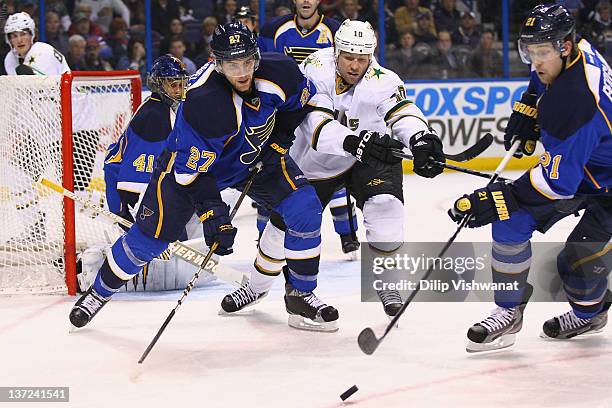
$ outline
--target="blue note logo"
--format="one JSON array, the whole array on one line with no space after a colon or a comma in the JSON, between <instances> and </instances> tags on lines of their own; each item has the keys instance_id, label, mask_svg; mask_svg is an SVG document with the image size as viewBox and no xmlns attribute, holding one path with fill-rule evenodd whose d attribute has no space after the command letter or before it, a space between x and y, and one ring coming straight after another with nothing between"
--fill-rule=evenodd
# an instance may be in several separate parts
<instances>
[{"instance_id":1,"label":"blue note logo","mask_svg":"<svg viewBox=\"0 0 612 408\"><path fill-rule=\"evenodd\" d=\"M274 110L263 125L251 127L247 127L245 133L245 138L251 147L251 151L241 154L240 159L241 163L248 165L252 164L257 158L261 152L261 146L267 141L273 130L275 123L275 112Z\"/></svg>"}]
</instances>

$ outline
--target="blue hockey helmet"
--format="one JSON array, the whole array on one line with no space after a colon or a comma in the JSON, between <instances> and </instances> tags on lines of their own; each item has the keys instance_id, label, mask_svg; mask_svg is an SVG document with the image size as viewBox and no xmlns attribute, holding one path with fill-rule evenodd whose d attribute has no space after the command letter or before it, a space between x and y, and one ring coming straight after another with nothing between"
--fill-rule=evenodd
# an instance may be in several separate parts
<instances>
[{"instance_id":1,"label":"blue hockey helmet","mask_svg":"<svg viewBox=\"0 0 612 408\"><path fill-rule=\"evenodd\" d=\"M147 78L147 85L152 92L159 94L163 102L172 107L176 107L178 103L184 100L186 84L189 76L184 63L179 59L169 54L157 58L154 62L150 73Z\"/></svg>"},{"instance_id":2,"label":"blue hockey helmet","mask_svg":"<svg viewBox=\"0 0 612 408\"><path fill-rule=\"evenodd\" d=\"M575 44L575 20L571 13L563 6L554 4L550 5L543 5L542 4L533 8L523 23L521 27L518 43L518 47L521 58L525 63L530 64L532 61L532 57L528 51L528 45L547 43L552 43L556 52L561 53L565 51L564 42L569 41Z\"/></svg>"},{"instance_id":3,"label":"blue hockey helmet","mask_svg":"<svg viewBox=\"0 0 612 408\"><path fill-rule=\"evenodd\" d=\"M241 76L247 74L244 70L237 66L229 66L224 69L223 64L225 61L238 60L246 60L248 69L253 72L259 67L260 54L255 35L243 24L237 20L220 26L215 29L211 43L212 52L214 57L217 71L228 76Z\"/></svg>"}]
</instances>

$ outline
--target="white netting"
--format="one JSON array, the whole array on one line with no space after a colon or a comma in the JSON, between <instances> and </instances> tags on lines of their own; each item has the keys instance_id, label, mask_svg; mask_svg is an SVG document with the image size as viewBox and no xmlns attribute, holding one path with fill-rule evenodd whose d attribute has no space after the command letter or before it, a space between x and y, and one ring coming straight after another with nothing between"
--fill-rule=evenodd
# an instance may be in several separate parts
<instances>
[{"instance_id":1,"label":"white netting","mask_svg":"<svg viewBox=\"0 0 612 408\"><path fill-rule=\"evenodd\" d=\"M0 155L0 293L44 292L66 292L64 251L65 229L63 202L62 196L39 185L37 181L43 176L61 185L63 171L72 171L74 176L74 192L101 205L104 203L103 160L107 146L116 140L127 125L132 114L132 88L130 79L75 77L72 86L72 132L74 169L67 169L62 160L62 127L60 86L61 76L1 76L0 82ZM76 248L78 252L90 246L117 238L117 229L109 220L82 209L77 202L75 209Z\"/></svg>"}]
</instances>

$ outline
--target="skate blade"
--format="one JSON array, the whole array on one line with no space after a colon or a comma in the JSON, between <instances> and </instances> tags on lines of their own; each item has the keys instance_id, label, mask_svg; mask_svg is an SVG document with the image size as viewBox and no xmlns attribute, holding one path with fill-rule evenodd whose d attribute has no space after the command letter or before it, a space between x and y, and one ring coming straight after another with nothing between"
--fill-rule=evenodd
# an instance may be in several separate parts
<instances>
[{"instance_id":1,"label":"skate blade","mask_svg":"<svg viewBox=\"0 0 612 408\"><path fill-rule=\"evenodd\" d=\"M348 261L350 262L358 260L358 250L357 250L355 251L354 251L347 253L344 254L347 260Z\"/></svg>"},{"instance_id":2,"label":"skate blade","mask_svg":"<svg viewBox=\"0 0 612 408\"><path fill-rule=\"evenodd\" d=\"M70 323L69 326L69 328L68 333L71 334L75 332L79 331L80 328L79 328L75 326Z\"/></svg>"},{"instance_id":3,"label":"skate blade","mask_svg":"<svg viewBox=\"0 0 612 408\"><path fill-rule=\"evenodd\" d=\"M515 344L516 338L516 334L507 334L491 342L487 343L476 343L468 339L468 343L465 350L469 353L476 353L497 350L507 348Z\"/></svg>"},{"instance_id":4,"label":"skate blade","mask_svg":"<svg viewBox=\"0 0 612 408\"><path fill-rule=\"evenodd\" d=\"M337 321L327 322L317 322L307 318L297 315L289 315L288 321L288 325L293 328L300 330L308 331L321 332L326 332L330 333L338 331L338 326Z\"/></svg>"},{"instance_id":5,"label":"skate blade","mask_svg":"<svg viewBox=\"0 0 612 408\"><path fill-rule=\"evenodd\" d=\"M553 341L570 340L576 337L588 336L596 334L603 332L603 328L599 328L601 329L592 330L586 331L588 332L578 334L571 337L555 337L557 338L547 336L543 331L541 332L540 333L539 337L545 340L549 341Z\"/></svg>"}]
</instances>

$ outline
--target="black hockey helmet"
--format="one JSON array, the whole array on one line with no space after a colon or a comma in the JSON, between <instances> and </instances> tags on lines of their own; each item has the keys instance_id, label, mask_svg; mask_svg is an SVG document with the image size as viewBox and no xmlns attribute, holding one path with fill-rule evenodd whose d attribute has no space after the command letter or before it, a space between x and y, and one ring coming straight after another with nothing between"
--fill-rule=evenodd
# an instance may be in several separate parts
<instances>
[{"instance_id":1,"label":"black hockey helmet","mask_svg":"<svg viewBox=\"0 0 612 408\"><path fill-rule=\"evenodd\" d=\"M521 58L525 63L531 64L531 58L527 51L527 45L531 44L552 43L556 50L560 52L565 51L563 44L567 40L575 42L575 19L565 7L556 4L546 5L541 4L533 8L523 23L521 27L518 43L518 47Z\"/></svg>"},{"instance_id":2,"label":"black hockey helmet","mask_svg":"<svg viewBox=\"0 0 612 408\"><path fill-rule=\"evenodd\" d=\"M189 76L184 63L176 57L170 54L166 54L156 59L153 64L150 72L147 78L147 85L151 91L158 94L161 98L163 102L172 107L176 107L178 103L184 100L186 84ZM165 88L164 84L174 82L179 81L182 88L182 92L180 97L176 97L168 93Z\"/></svg>"},{"instance_id":3,"label":"black hockey helmet","mask_svg":"<svg viewBox=\"0 0 612 408\"><path fill-rule=\"evenodd\" d=\"M217 70L222 73L221 62L252 57L255 62L254 71L258 66L260 58L260 54L255 35L242 23L238 21L233 21L216 27L213 35L211 45L213 55L215 59Z\"/></svg>"}]
</instances>

